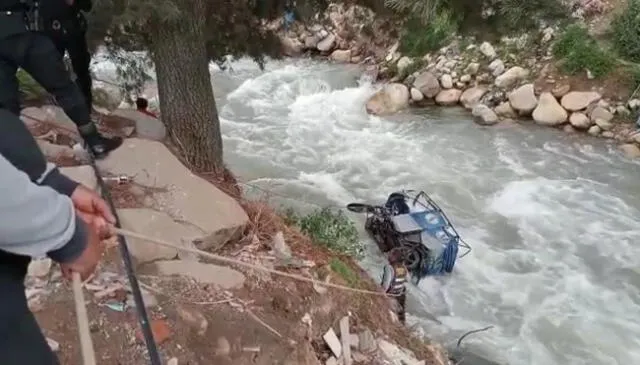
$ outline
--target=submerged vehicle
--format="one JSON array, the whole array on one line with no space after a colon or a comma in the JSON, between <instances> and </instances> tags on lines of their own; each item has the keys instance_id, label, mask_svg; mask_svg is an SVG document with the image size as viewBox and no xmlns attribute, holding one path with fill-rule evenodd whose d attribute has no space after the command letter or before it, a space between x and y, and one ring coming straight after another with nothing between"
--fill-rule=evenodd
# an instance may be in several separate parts
<instances>
[{"instance_id":1,"label":"submerged vehicle","mask_svg":"<svg viewBox=\"0 0 640 365\"><path fill-rule=\"evenodd\" d=\"M459 247L462 246L466 251L460 258L469 253L471 248L459 235L441 208L423 191L417 192L408 190L390 194L384 206L377 206L359 203L352 203L347 205L348 210L357 213L367 213L365 229L371 234L381 251L386 254L393 250L401 250L404 257L404 262L415 283L426 276L451 273L458 257Z\"/></svg>"}]
</instances>

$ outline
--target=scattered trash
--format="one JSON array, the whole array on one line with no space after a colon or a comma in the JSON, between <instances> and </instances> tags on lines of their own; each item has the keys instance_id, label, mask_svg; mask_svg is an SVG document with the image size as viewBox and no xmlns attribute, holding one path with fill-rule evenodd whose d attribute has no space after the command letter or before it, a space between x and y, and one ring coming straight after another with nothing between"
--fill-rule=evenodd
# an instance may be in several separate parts
<instances>
[{"instance_id":1,"label":"scattered trash","mask_svg":"<svg viewBox=\"0 0 640 365\"><path fill-rule=\"evenodd\" d=\"M127 307L126 303L122 302L109 302L104 304L106 306L112 310L119 312L125 312L127 308Z\"/></svg>"},{"instance_id":2,"label":"scattered trash","mask_svg":"<svg viewBox=\"0 0 640 365\"><path fill-rule=\"evenodd\" d=\"M52 339L47 337L46 340L50 348L53 352L57 352L59 350L60 346L58 342Z\"/></svg>"},{"instance_id":3,"label":"scattered trash","mask_svg":"<svg viewBox=\"0 0 640 365\"><path fill-rule=\"evenodd\" d=\"M338 358L342 355L342 346L340 342L340 341L332 328L330 328L323 336L323 338L326 343L329 347L333 354Z\"/></svg>"},{"instance_id":4,"label":"scattered trash","mask_svg":"<svg viewBox=\"0 0 640 365\"><path fill-rule=\"evenodd\" d=\"M178 305L176 308L177 313L180 319L181 319L191 327L195 329L200 336L204 336L207 330L208 326L208 322L204 315L200 312L192 308L189 308L183 305Z\"/></svg>"},{"instance_id":5,"label":"scattered trash","mask_svg":"<svg viewBox=\"0 0 640 365\"><path fill-rule=\"evenodd\" d=\"M261 347L259 346L254 346L252 347L243 347L242 351L245 352L252 352L257 353L261 351Z\"/></svg>"},{"instance_id":6,"label":"scattered trash","mask_svg":"<svg viewBox=\"0 0 640 365\"><path fill-rule=\"evenodd\" d=\"M351 350L350 338L349 329L349 316L345 316L341 318L339 323L341 340L343 356L343 365L352 365Z\"/></svg>"},{"instance_id":7,"label":"scattered trash","mask_svg":"<svg viewBox=\"0 0 640 365\"><path fill-rule=\"evenodd\" d=\"M157 344L161 344L170 338L171 334L170 328L165 320L156 319L151 321L150 325L154 340ZM139 342L144 343L144 337L140 329L138 328L135 333L135 337Z\"/></svg>"},{"instance_id":8,"label":"scattered trash","mask_svg":"<svg viewBox=\"0 0 640 365\"><path fill-rule=\"evenodd\" d=\"M178 359L174 357L167 361L167 365L178 365Z\"/></svg>"},{"instance_id":9,"label":"scattered trash","mask_svg":"<svg viewBox=\"0 0 640 365\"><path fill-rule=\"evenodd\" d=\"M284 239L284 235L283 235L282 231L278 231L273 238L273 248L277 257L281 259L291 259L292 257L291 249L287 245Z\"/></svg>"},{"instance_id":10,"label":"scattered trash","mask_svg":"<svg viewBox=\"0 0 640 365\"><path fill-rule=\"evenodd\" d=\"M224 337L220 337L217 339L217 343L215 351L216 356L226 356L230 354L231 350L231 346L228 340Z\"/></svg>"}]
</instances>

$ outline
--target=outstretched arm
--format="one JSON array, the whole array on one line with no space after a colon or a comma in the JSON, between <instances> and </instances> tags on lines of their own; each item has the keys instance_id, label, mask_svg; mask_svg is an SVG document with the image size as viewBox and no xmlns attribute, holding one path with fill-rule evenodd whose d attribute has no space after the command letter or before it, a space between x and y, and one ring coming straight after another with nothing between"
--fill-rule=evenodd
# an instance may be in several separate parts
<instances>
[{"instance_id":1,"label":"outstretched arm","mask_svg":"<svg viewBox=\"0 0 640 365\"><path fill-rule=\"evenodd\" d=\"M31 181L28 176L10 163L5 157L0 155L0 187L2 191L0 195L0 249L12 253L26 256L37 257L48 255L57 262L71 262L81 255L87 244L87 226L76 216L73 204L70 198L61 194L46 186L40 186Z\"/></svg>"}]
</instances>

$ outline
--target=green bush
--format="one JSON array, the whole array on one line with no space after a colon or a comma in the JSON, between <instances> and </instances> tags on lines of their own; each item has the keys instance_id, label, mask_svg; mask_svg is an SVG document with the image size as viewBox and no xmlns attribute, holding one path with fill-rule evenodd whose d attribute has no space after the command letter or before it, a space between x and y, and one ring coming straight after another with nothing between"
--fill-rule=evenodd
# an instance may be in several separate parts
<instances>
[{"instance_id":1,"label":"green bush","mask_svg":"<svg viewBox=\"0 0 640 365\"><path fill-rule=\"evenodd\" d=\"M37 100L42 98L47 94L46 90L29 75L25 70L19 69L17 75L19 86L19 90L22 97L26 100Z\"/></svg>"},{"instance_id":2,"label":"green bush","mask_svg":"<svg viewBox=\"0 0 640 365\"><path fill-rule=\"evenodd\" d=\"M640 0L628 0L627 7L617 15L612 23L612 32L613 44L619 55L623 58L633 62L640 63Z\"/></svg>"},{"instance_id":3,"label":"green bush","mask_svg":"<svg viewBox=\"0 0 640 365\"><path fill-rule=\"evenodd\" d=\"M567 10L560 0L501 0L494 1L496 10L496 16L502 26L509 30L519 30L536 28L538 24L538 19L556 19L565 17L567 14Z\"/></svg>"},{"instance_id":4,"label":"green bush","mask_svg":"<svg viewBox=\"0 0 640 365\"><path fill-rule=\"evenodd\" d=\"M314 243L328 248L334 252L351 256L361 258L364 251L359 238L358 232L353 222L341 211L335 212L328 208L323 208L315 211L310 214L302 216L298 215L291 209L286 210L283 215L283 218L287 224L298 226L302 232L309 236Z\"/></svg>"},{"instance_id":5,"label":"green bush","mask_svg":"<svg viewBox=\"0 0 640 365\"><path fill-rule=\"evenodd\" d=\"M553 55L562 60L562 65L566 72L573 74L584 71L586 69L590 71L597 77L605 75L611 71L615 65L615 58L601 48L593 38L588 33L587 29L578 25L571 25L566 30L559 38L553 47Z\"/></svg>"},{"instance_id":6,"label":"green bush","mask_svg":"<svg viewBox=\"0 0 640 365\"><path fill-rule=\"evenodd\" d=\"M411 18L407 20L404 27L399 50L408 56L421 57L427 53L440 48L445 45L455 34L457 30L457 23L451 12L445 11L441 11L426 25L418 18Z\"/></svg>"}]
</instances>

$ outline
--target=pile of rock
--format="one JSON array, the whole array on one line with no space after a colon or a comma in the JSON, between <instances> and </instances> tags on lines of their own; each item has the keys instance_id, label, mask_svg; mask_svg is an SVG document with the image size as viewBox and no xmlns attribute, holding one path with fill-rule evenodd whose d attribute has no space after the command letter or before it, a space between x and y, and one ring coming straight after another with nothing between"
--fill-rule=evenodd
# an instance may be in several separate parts
<instances>
[{"instance_id":1,"label":"pile of rock","mask_svg":"<svg viewBox=\"0 0 640 365\"><path fill-rule=\"evenodd\" d=\"M358 5L337 4L333 3L323 12L315 15L316 22L312 24L295 23L289 31L281 31L280 38L284 54L293 57L302 55L304 52L319 53L336 62L347 63L358 63L370 56L374 56L377 60L384 56L384 51L392 41L384 29L389 29L381 25L388 21L376 17L375 13L371 9ZM281 21L275 21L266 27L275 30L281 29Z\"/></svg>"},{"instance_id":2,"label":"pile of rock","mask_svg":"<svg viewBox=\"0 0 640 365\"><path fill-rule=\"evenodd\" d=\"M387 339L381 337L376 338L371 330L367 328L363 328L356 333L350 333L349 317L345 316L339 321L340 337L337 336L335 331L331 328L324 334L323 338L329 350L328 354L320 354L320 359L323 360L325 365L335 365L370 364L374 359L379 363L394 365L422 365L426 364L426 360L418 360L413 352L394 344ZM431 355L431 364L444 365L449 364L449 360L444 349L440 346L430 345Z\"/></svg>"},{"instance_id":3,"label":"pile of rock","mask_svg":"<svg viewBox=\"0 0 640 365\"><path fill-rule=\"evenodd\" d=\"M454 42L434 56L428 54L419 60L400 55L396 47L392 47L385 67L395 66L398 75L366 101L366 109L370 114L383 115L394 113L412 104L418 106L432 104L443 106L461 105L471 111L475 121L482 125L492 125L504 120L511 120L519 118L532 119L536 124L554 127L561 127L568 132L579 130L587 132L591 135L614 139L626 143L640 143L640 135L634 133L629 127L615 122L615 115L626 117L640 107L640 100L632 100L627 103L614 103L603 99L598 91L573 91L568 84L558 84L550 91L537 90L531 79L540 70L538 65L528 69L515 64L513 55L506 55L510 61L503 61L494 47L486 41L478 46L473 44L460 51L458 42ZM423 66L417 71L405 77L404 69L419 61ZM553 33L543 30L545 36ZM532 65L536 64L530 59L527 64ZM625 150L630 151L634 148L626 146ZM517 39L508 42L520 43Z\"/></svg>"}]
</instances>

